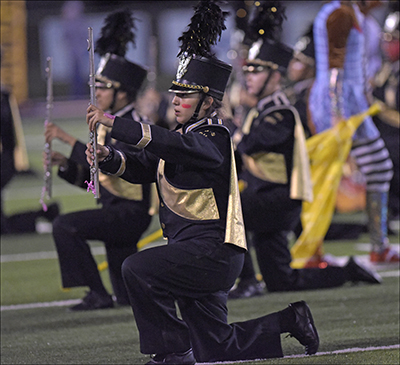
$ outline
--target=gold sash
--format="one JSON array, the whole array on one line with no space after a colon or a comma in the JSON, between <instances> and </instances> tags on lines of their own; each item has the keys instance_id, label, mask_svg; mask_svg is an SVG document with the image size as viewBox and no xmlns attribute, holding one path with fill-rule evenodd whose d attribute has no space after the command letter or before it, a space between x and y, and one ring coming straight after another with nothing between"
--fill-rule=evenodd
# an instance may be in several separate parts
<instances>
[{"instance_id":1,"label":"gold sash","mask_svg":"<svg viewBox=\"0 0 400 365\"><path fill-rule=\"evenodd\" d=\"M126 181L119 177L107 175L99 171L99 181L102 186L111 193L116 196L127 199L131 200L140 201L143 199L143 192L142 185L138 184L133 184ZM111 132L111 128L103 126L105 125L100 124L98 128L98 144L105 144L105 137L107 132ZM115 140L112 140L111 144L115 144Z\"/></svg>"},{"instance_id":2,"label":"gold sash","mask_svg":"<svg viewBox=\"0 0 400 365\"><path fill-rule=\"evenodd\" d=\"M186 190L177 188L171 185L166 179L164 173L165 160L160 160L158 171L158 178L159 188L162 199L169 209L178 215L187 219L202 220L219 219L219 215L216 202L215 197L211 188ZM226 225L225 238L225 243L230 243L246 250L247 248L242 210L235 163L233 146L231 141L231 161L230 184Z\"/></svg>"},{"instance_id":3,"label":"gold sash","mask_svg":"<svg viewBox=\"0 0 400 365\"><path fill-rule=\"evenodd\" d=\"M236 169L236 165L234 155L234 151L232 141L231 143L231 162L230 185L228 204L227 217L226 229L225 236L225 242L235 245L246 250L247 250L247 244L246 240L244 222L242 213L242 209L239 190L238 183L238 179Z\"/></svg>"},{"instance_id":4,"label":"gold sash","mask_svg":"<svg viewBox=\"0 0 400 365\"><path fill-rule=\"evenodd\" d=\"M211 188L203 189L195 189L187 190L176 188L167 181L164 174L165 161L160 159L158 170L158 182L161 196L163 201L171 211L184 218L194 220L215 220L219 219L219 214L214 194Z\"/></svg>"},{"instance_id":5,"label":"gold sash","mask_svg":"<svg viewBox=\"0 0 400 365\"><path fill-rule=\"evenodd\" d=\"M288 104L283 106L276 106L268 109L268 114L274 111L285 109L290 109L294 115L295 119L293 158L293 164L291 178L290 195L291 199L296 199L311 202L313 199L313 195L309 160L304 131L299 115L296 109ZM258 153L251 156L242 156L246 167L253 175L265 181L269 181L283 184L287 183L286 165L283 154L268 152L270 153ZM252 121L246 120L246 131L249 132L251 125L255 118Z\"/></svg>"}]
</instances>

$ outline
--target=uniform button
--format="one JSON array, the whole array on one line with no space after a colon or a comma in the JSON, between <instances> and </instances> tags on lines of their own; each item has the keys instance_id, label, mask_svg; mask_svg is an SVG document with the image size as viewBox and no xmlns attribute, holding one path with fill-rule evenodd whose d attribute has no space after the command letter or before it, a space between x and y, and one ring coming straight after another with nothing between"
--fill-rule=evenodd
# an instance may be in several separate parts
<instances>
[{"instance_id":1,"label":"uniform button","mask_svg":"<svg viewBox=\"0 0 400 365\"><path fill-rule=\"evenodd\" d=\"M160 205L162 207L164 207L164 203L161 202Z\"/></svg>"},{"instance_id":2,"label":"uniform button","mask_svg":"<svg viewBox=\"0 0 400 365\"><path fill-rule=\"evenodd\" d=\"M164 230L165 228L165 224L163 223L161 223L161 226Z\"/></svg>"}]
</instances>

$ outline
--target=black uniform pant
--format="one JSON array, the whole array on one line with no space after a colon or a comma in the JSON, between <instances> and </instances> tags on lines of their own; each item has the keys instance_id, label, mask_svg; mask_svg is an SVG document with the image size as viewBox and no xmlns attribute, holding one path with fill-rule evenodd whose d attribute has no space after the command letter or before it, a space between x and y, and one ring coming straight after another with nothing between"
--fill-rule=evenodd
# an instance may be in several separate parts
<instances>
[{"instance_id":1,"label":"black uniform pant","mask_svg":"<svg viewBox=\"0 0 400 365\"><path fill-rule=\"evenodd\" d=\"M247 360L260 358L283 357L280 338L279 314L273 313L253 320L228 324L227 319L227 294L241 270L243 263L243 251L228 244L223 244L190 241L165 245L141 251L124 260L122 271L140 336L141 352L147 354L155 353L160 354L185 351L192 347L197 362L216 361ZM176 302L179 307L181 318L177 315Z\"/></svg>"},{"instance_id":2,"label":"black uniform pant","mask_svg":"<svg viewBox=\"0 0 400 365\"><path fill-rule=\"evenodd\" d=\"M279 232L253 232L253 243L256 252L258 265L269 292L282 291L294 291L318 289L335 287L343 285L346 281L343 267L328 266L323 268L292 269L290 265L291 259L291 255L288 246L287 236L288 232L283 231Z\"/></svg>"},{"instance_id":3,"label":"black uniform pant","mask_svg":"<svg viewBox=\"0 0 400 365\"><path fill-rule=\"evenodd\" d=\"M267 290L271 292L280 291L296 291L335 287L343 285L346 281L344 269L340 267L328 266L324 268L292 269L290 265L292 258L289 248L288 233L296 227L300 220L301 202L297 201L290 201L283 205L281 201L268 204L268 197L264 197L260 194L254 194L246 190L242 195L243 213L246 229L252 232L248 243L254 247L260 272L266 284ZM241 277L249 277L254 271L251 255L247 253Z\"/></svg>"},{"instance_id":4,"label":"black uniform pant","mask_svg":"<svg viewBox=\"0 0 400 365\"><path fill-rule=\"evenodd\" d=\"M13 234L28 233L32 233L36 232L36 220L40 217L44 215L43 210L32 211L28 211L14 214L7 217L1 209L1 234Z\"/></svg>"},{"instance_id":5,"label":"black uniform pant","mask_svg":"<svg viewBox=\"0 0 400 365\"><path fill-rule=\"evenodd\" d=\"M124 259L138 251L136 245L141 236L150 224L151 217L146 213L133 215L128 209L129 201L126 206L120 204L98 209L75 212L59 216L53 221L53 235L58 254L63 286L68 287L88 286L92 289L99 288L105 290L94 258L87 240L99 240L105 243L109 274L114 293L119 304L128 304L129 300L122 277L121 268Z\"/></svg>"},{"instance_id":6,"label":"black uniform pant","mask_svg":"<svg viewBox=\"0 0 400 365\"><path fill-rule=\"evenodd\" d=\"M40 217L45 215L43 209L32 211L27 211L10 215L4 214L3 207L3 201L1 198L1 234L11 234L28 233L32 233L36 232L36 220ZM1 192L3 194L3 188Z\"/></svg>"}]
</instances>

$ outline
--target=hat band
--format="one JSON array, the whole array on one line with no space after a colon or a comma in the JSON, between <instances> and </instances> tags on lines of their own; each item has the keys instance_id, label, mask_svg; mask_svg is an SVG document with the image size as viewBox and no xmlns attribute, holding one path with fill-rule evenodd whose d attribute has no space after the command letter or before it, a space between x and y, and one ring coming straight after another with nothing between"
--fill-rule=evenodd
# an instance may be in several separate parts
<instances>
[{"instance_id":1,"label":"hat band","mask_svg":"<svg viewBox=\"0 0 400 365\"><path fill-rule=\"evenodd\" d=\"M193 92L199 91L203 91L204 93L208 93L210 89L209 88L208 86L194 85L180 83L176 81L172 81L172 85L173 84L180 87L188 88L194 90Z\"/></svg>"},{"instance_id":2,"label":"hat band","mask_svg":"<svg viewBox=\"0 0 400 365\"><path fill-rule=\"evenodd\" d=\"M247 65L253 65L251 64L259 65L264 67L268 67L274 70L276 70L280 67L277 64L269 61L264 61L260 59L255 59L249 60L249 59L246 61Z\"/></svg>"},{"instance_id":3,"label":"hat band","mask_svg":"<svg viewBox=\"0 0 400 365\"><path fill-rule=\"evenodd\" d=\"M121 85L121 83L117 81L113 81L101 75L95 75L95 78L101 82L103 82L105 83L107 88L109 88L113 87L117 89L119 89Z\"/></svg>"}]
</instances>

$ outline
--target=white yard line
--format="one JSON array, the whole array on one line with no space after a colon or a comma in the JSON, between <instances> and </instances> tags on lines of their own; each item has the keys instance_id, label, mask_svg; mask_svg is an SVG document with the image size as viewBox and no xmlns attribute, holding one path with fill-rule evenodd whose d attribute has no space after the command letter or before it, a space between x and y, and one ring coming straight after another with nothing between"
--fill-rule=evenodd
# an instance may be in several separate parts
<instances>
[{"instance_id":1,"label":"white yard line","mask_svg":"<svg viewBox=\"0 0 400 365\"><path fill-rule=\"evenodd\" d=\"M27 261L47 259L57 259L57 255L56 251L41 251L43 252L28 253L20 254L16 254L0 255L0 263L10 262ZM98 247L91 247L91 251L93 255L105 255L105 248L100 246Z\"/></svg>"},{"instance_id":2,"label":"white yard line","mask_svg":"<svg viewBox=\"0 0 400 365\"><path fill-rule=\"evenodd\" d=\"M37 184L36 186L16 188L6 190L2 192L3 196L3 201L6 202L16 200L20 201L21 200L25 200L30 199L33 197L40 197L42 186ZM88 194L82 189L81 191L72 186L66 186L58 184L58 185L54 184L53 191L53 195L59 197L75 196L79 195L83 195Z\"/></svg>"},{"instance_id":3,"label":"white yard line","mask_svg":"<svg viewBox=\"0 0 400 365\"><path fill-rule=\"evenodd\" d=\"M339 354L353 353L370 351L383 350L387 350L396 349L400 348L400 344L394 344L396 345L382 346L372 347L360 348L358 347L326 352L318 352L311 357L317 356L321 356ZM206 365L225 364L236 364L252 362L264 361L270 359L257 359L253 360L231 361L218 362L206 363L208 362L200 363L195 363L198 364ZM301 355L296 355L284 356L283 359L300 358L307 358L311 356L303 354Z\"/></svg>"},{"instance_id":4,"label":"white yard line","mask_svg":"<svg viewBox=\"0 0 400 365\"><path fill-rule=\"evenodd\" d=\"M369 243L357 243L355 246L356 250L367 252L369 252L371 248L371 244ZM400 243L390 243L391 246L395 251L400 252Z\"/></svg>"},{"instance_id":5,"label":"white yard line","mask_svg":"<svg viewBox=\"0 0 400 365\"><path fill-rule=\"evenodd\" d=\"M394 344L396 345L382 346L371 347L361 348L358 347L339 350L324 352L318 352L314 355L311 356L320 356L336 354L340 354L353 353L369 351L381 350L385 350L396 349L400 348L400 344ZM294 355L286 356L283 358L293 358L308 357L308 355L303 354L305 355Z\"/></svg>"},{"instance_id":6,"label":"white yard line","mask_svg":"<svg viewBox=\"0 0 400 365\"><path fill-rule=\"evenodd\" d=\"M37 308L54 307L67 306L77 304L81 302L83 300L79 299L73 299L69 300L59 301L47 302L33 303L2 306L0 307L0 311L16 310L27 309Z\"/></svg>"}]
</instances>

